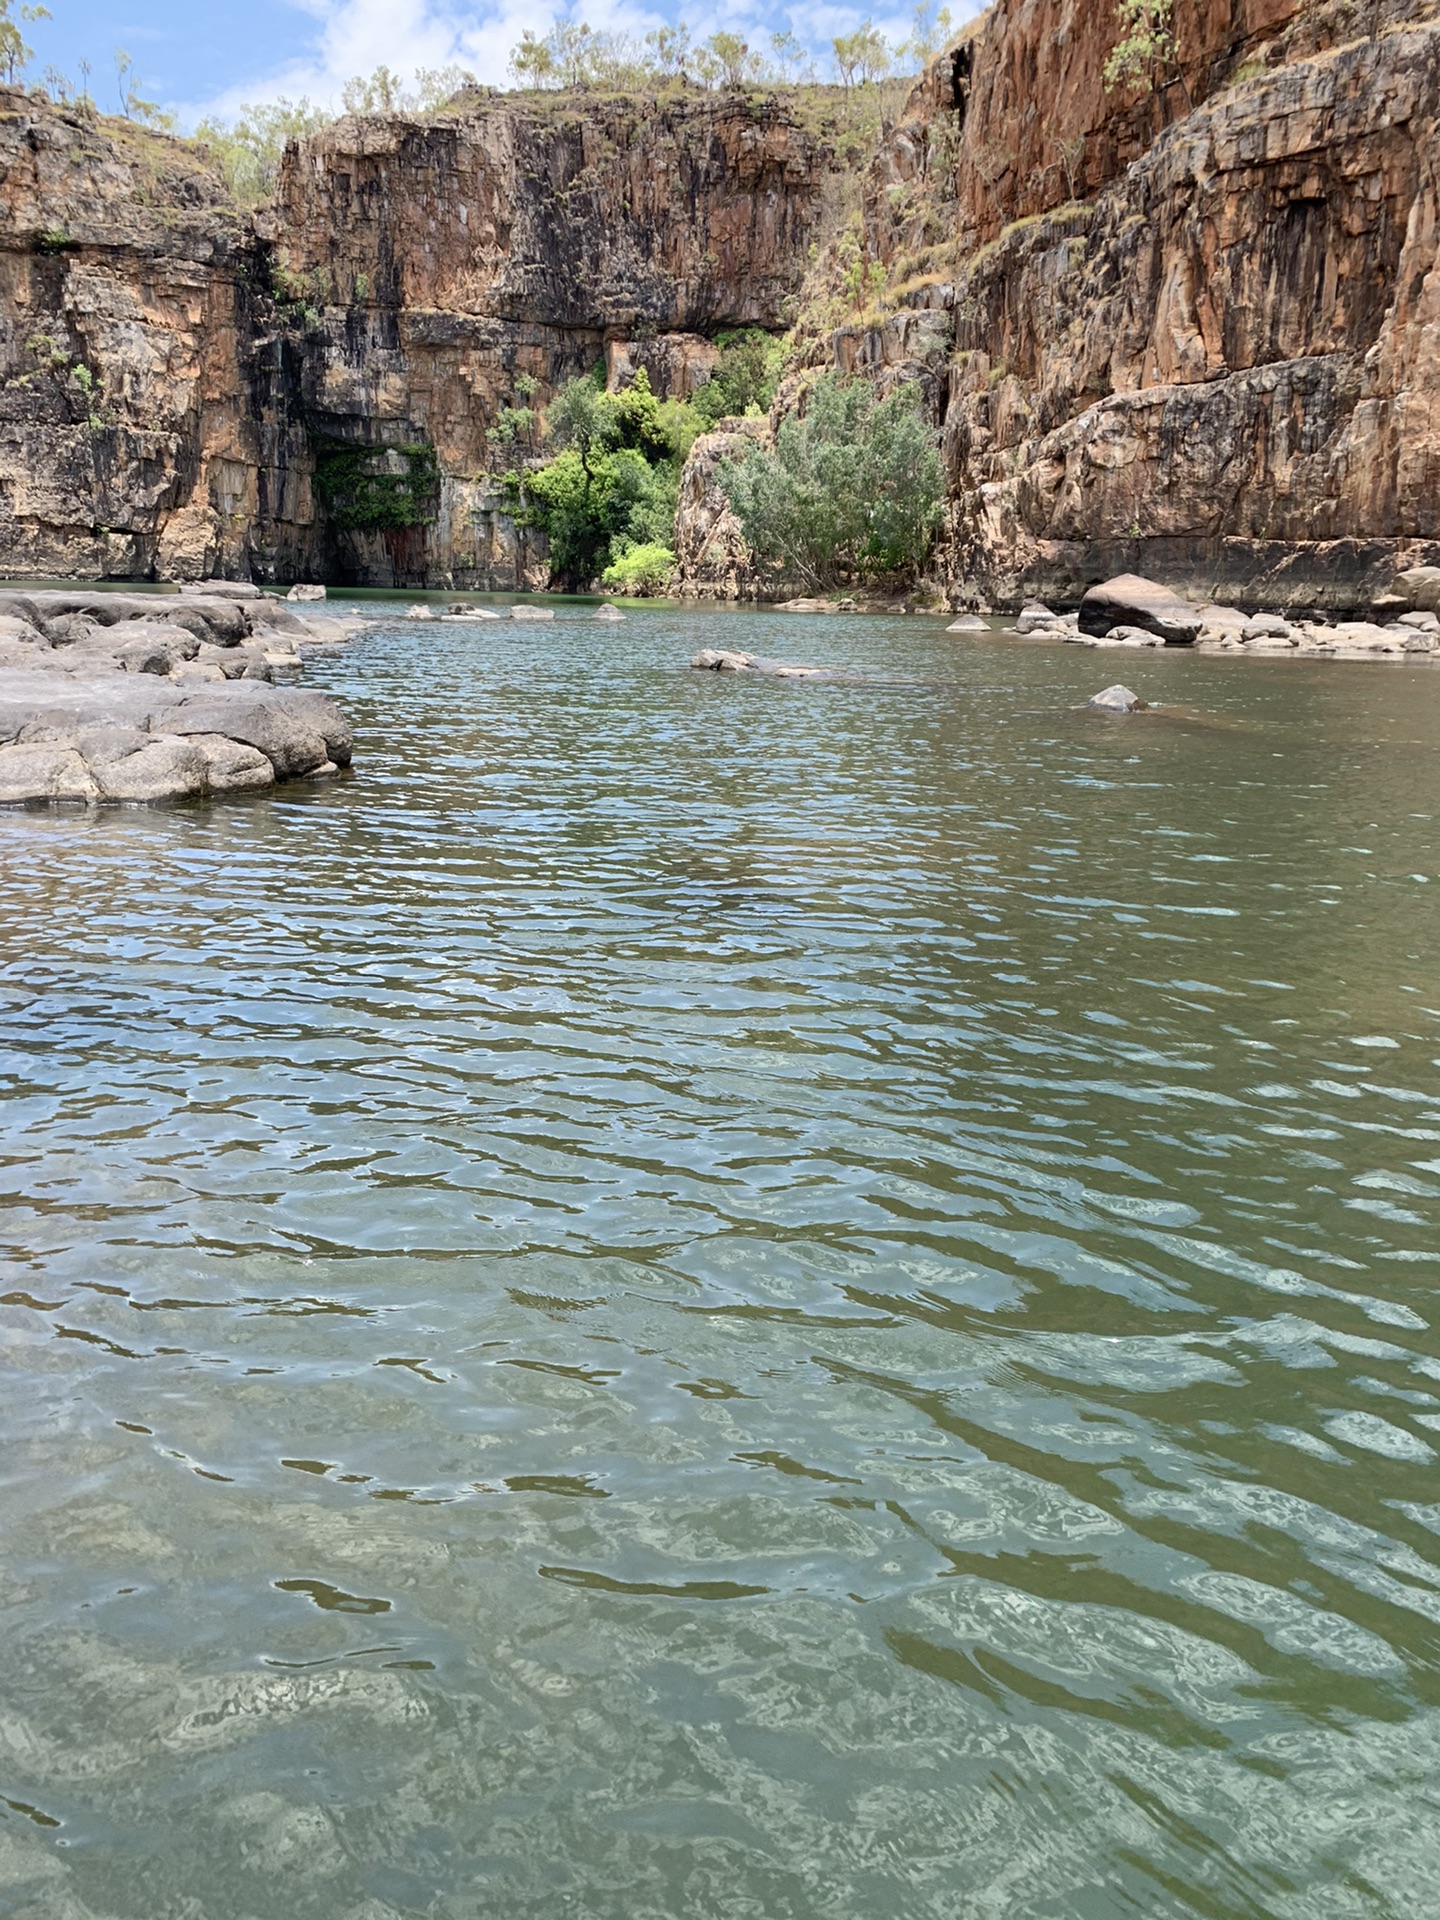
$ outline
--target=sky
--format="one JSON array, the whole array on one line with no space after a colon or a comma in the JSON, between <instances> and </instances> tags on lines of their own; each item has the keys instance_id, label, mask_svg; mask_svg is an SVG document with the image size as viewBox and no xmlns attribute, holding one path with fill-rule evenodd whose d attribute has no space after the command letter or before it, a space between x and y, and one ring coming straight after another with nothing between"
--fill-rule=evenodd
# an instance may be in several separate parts
<instances>
[{"instance_id":1,"label":"sky","mask_svg":"<svg viewBox=\"0 0 1440 1920\"><path fill-rule=\"evenodd\" d=\"M24 28L35 55L28 77L37 82L51 65L77 81L81 60L91 63L90 89L102 111L118 111L114 55L117 45L132 55L139 92L178 114L184 130L208 112L230 119L243 102L307 96L318 103L336 104L343 81L383 63L400 72L458 62L485 84L506 86L508 54L526 28L542 35L567 9L552 0L302 0L47 0L53 17ZM707 0L687 8L683 0L593 0L572 10L595 26L621 27L638 34L683 17L699 39L723 26L764 49L772 32L787 28L817 54L870 15L894 44L911 30L914 0L877 0L872 8L831 0ZM950 3L957 20L976 10L967 0Z\"/></svg>"}]
</instances>

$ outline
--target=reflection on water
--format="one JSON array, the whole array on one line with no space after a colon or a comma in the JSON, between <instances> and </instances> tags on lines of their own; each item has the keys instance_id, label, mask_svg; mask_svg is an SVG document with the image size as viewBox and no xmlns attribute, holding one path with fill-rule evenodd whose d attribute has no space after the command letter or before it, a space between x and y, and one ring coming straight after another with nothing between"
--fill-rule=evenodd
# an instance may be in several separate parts
<instances>
[{"instance_id":1,"label":"reflection on water","mask_svg":"<svg viewBox=\"0 0 1440 1920\"><path fill-rule=\"evenodd\" d=\"M1434 1292L1440 1161L1440 980L1435 941L1440 675L1425 669L1152 657L1125 663L1141 697L1189 710L1114 720L1073 710L1106 676L1088 653L943 636L936 622L635 614L625 626L383 628L318 669L359 721L355 779L204 807L0 818L6 1126L0 1452L0 1905L38 1920L396 1916L1207 1916L1419 1919L1440 1875L1440 1341ZM683 672L717 630L728 644L845 666L851 677L812 685Z\"/></svg>"}]
</instances>

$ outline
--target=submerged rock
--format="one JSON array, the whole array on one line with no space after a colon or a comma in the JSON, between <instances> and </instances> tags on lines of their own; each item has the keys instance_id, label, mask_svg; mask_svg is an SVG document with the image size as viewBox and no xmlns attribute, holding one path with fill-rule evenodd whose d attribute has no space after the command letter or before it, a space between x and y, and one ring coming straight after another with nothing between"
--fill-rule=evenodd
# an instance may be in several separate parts
<instances>
[{"instance_id":1,"label":"submerged rock","mask_svg":"<svg viewBox=\"0 0 1440 1920\"><path fill-rule=\"evenodd\" d=\"M1145 708L1147 704L1123 684L1115 683L1090 698L1086 705L1091 708L1111 713L1125 714Z\"/></svg>"},{"instance_id":2,"label":"submerged rock","mask_svg":"<svg viewBox=\"0 0 1440 1920\"><path fill-rule=\"evenodd\" d=\"M556 616L553 608L527 605L515 605L510 610L510 618L517 620L553 620Z\"/></svg>"},{"instance_id":3,"label":"submerged rock","mask_svg":"<svg viewBox=\"0 0 1440 1920\"><path fill-rule=\"evenodd\" d=\"M623 611L608 603L603 603L595 612L593 617L597 620L614 622L615 621L624 621L627 617Z\"/></svg>"}]
</instances>

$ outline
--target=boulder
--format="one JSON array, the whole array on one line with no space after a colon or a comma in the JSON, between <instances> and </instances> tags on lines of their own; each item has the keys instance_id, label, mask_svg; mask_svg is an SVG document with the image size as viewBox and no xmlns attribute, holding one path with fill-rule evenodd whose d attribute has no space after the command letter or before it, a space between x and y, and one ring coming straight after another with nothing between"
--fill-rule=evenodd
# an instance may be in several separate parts
<instances>
[{"instance_id":1,"label":"boulder","mask_svg":"<svg viewBox=\"0 0 1440 1920\"><path fill-rule=\"evenodd\" d=\"M619 608L605 602L595 612L593 617L598 620L612 622L623 621L627 617Z\"/></svg>"},{"instance_id":2,"label":"boulder","mask_svg":"<svg viewBox=\"0 0 1440 1920\"><path fill-rule=\"evenodd\" d=\"M946 633L973 633L989 631L988 622L978 615L966 613L959 616L947 626Z\"/></svg>"},{"instance_id":3,"label":"boulder","mask_svg":"<svg viewBox=\"0 0 1440 1920\"><path fill-rule=\"evenodd\" d=\"M258 748L217 734L190 735L190 743L205 762L208 785L212 792L261 790L274 784L275 772L271 762Z\"/></svg>"},{"instance_id":4,"label":"boulder","mask_svg":"<svg viewBox=\"0 0 1440 1920\"><path fill-rule=\"evenodd\" d=\"M1440 617L1431 612L1415 611L1400 614L1397 624L1419 631L1431 633L1440 633Z\"/></svg>"},{"instance_id":5,"label":"boulder","mask_svg":"<svg viewBox=\"0 0 1440 1920\"><path fill-rule=\"evenodd\" d=\"M1268 638L1291 640L1295 637L1290 622L1277 614L1261 612L1247 618L1241 630L1241 638L1246 641Z\"/></svg>"},{"instance_id":6,"label":"boulder","mask_svg":"<svg viewBox=\"0 0 1440 1920\"><path fill-rule=\"evenodd\" d=\"M1147 705L1133 691L1119 683L1115 683L1090 698L1087 707L1109 713L1126 714L1142 709Z\"/></svg>"},{"instance_id":7,"label":"boulder","mask_svg":"<svg viewBox=\"0 0 1440 1920\"><path fill-rule=\"evenodd\" d=\"M247 603L257 601L263 597L260 587L250 582L210 580L180 586L181 596L198 597L218 597Z\"/></svg>"},{"instance_id":8,"label":"boulder","mask_svg":"<svg viewBox=\"0 0 1440 1920\"><path fill-rule=\"evenodd\" d=\"M556 617L552 608L522 604L513 606L510 610L510 618L517 620L552 620Z\"/></svg>"},{"instance_id":9,"label":"boulder","mask_svg":"<svg viewBox=\"0 0 1440 1920\"><path fill-rule=\"evenodd\" d=\"M1440 567L1422 566L1405 570L1396 576L1396 593L1403 595L1412 609L1440 613Z\"/></svg>"},{"instance_id":10,"label":"boulder","mask_svg":"<svg viewBox=\"0 0 1440 1920\"><path fill-rule=\"evenodd\" d=\"M778 605L775 610L805 613L830 613L842 610L840 603L813 597L799 597ZM851 601L848 607L853 608L855 602Z\"/></svg>"},{"instance_id":11,"label":"boulder","mask_svg":"<svg viewBox=\"0 0 1440 1920\"><path fill-rule=\"evenodd\" d=\"M1200 612L1163 585L1128 573L1089 588L1082 598L1079 611L1079 631L1095 636L1104 636L1117 626L1137 627L1155 633L1168 645L1193 645L1201 627Z\"/></svg>"},{"instance_id":12,"label":"boulder","mask_svg":"<svg viewBox=\"0 0 1440 1920\"><path fill-rule=\"evenodd\" d=\"M1202 629L1209 628L1214 635L1226 632L1240 633L1251 618L1238 609L1218 603L1206 603L1197 610Z\"/></svg>"},{"instance_id":13,"label":"boulder","mask_svg":"<svg viewBox=\"0 0 1440 1920\"><path fill-rule=\"evenodd\" d=\"M14 615L0 614L0 642L25 645L43 651L53 645L48 636L38 627Z\"/></svg>"},{"instance_id":14,"label":"boulder","mask_svg":"<svg viewBox=\"0 0 1440 1920\"><path fill-rule=\"evenodd\" d=\"M182 704L164 716L165 730L181 735L217 734L253 747L265 755L280 778L296 777L310 772L332 758L321 734L296 716L283 712L273 705L234 697L221 697L218 692L187 694Z\"/></svg>"},{"instance_id":15,"label":"boulder","mask_svg":"<svg viewBox=\"0 0 1440 1920\"><path fill-rule=\"evenodd\" d=\"M102 799L129 801L154 801L203 793L209 785L206 759L188 740L167 735L152 735L119 728L94 730L80 736L78 744Z\"/></svg>"},{"instance_id":16,"label":"boulder","mask_svg":"<svg viewBox=\"0 0 1440 1920\"><path fill-rule=\"evenodd\" d=\"M438 617L434 609L427 603L413 604L406 609L405 618L409 620L432 620Z\"/></svg>"},{"instance_id":17,"label":"boulder","mask_svg":"<svg viewBox=\"0 0 1440 1920\"><path fill-rule=\"evenodd\" d=\"M64 800L88 802L97 797L98 787L76 747L59 742L35 742L0 746L0 803L12 804L38 800Z\"/></svg>"},{"instance_id":18,"label":"boulder","mask_svg":"<svg viewBox=\"0 0 1440 1920\"><path fill-rule=\"evenodd\" d=\"M285 596L288 602L324 602L327 598L327 590L323 585L303 583L295 583Z\"/></svg>"},{"instance_id":19,"label":"boulder","mask_svg":"<svg viewBox=\"0 0 1440 1920\"><path fill-rule=\"evenodd\" d=\"M268 596L263 596L258 600L248 604L246 609L251 623L252 632L260 628L272 628L298 635L305 635L312 631L301 618L290 611L288 607L278 600Z\"/></svg>"},{"instance_id":20,"label":"boulder","mask_svg":"<svg viewBox=\"0 0 1440 1920\"><path fill-rule=\"evenodd\" d=\"M756 657L744 652L710 649L701 649L690 661L691 668L720 672L753 670L758 664Z\"/></svg>"},{"instance_id":21,"label":"boulder","mask_svg":"<svg viewBox=\"0 0 1440 1920\"><path fill-rule=\"evenodd\" d=\"M1065 619L1041 603L1031 603L1024 606L1014 622L1015 631L1021 634L1050 630L1063 625Z\"/></svg>"}]
</instances>

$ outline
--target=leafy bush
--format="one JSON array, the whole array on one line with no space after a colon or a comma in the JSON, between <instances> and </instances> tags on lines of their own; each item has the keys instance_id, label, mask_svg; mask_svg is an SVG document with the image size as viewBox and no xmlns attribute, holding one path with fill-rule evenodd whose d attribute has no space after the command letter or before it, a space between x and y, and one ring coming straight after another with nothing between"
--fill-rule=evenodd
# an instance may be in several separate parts
<instances>
[{"instance_id":1,"label":"leafy bush","mask_svg":"<svg viewBox=\"0 0 1440 1920\"><path fill-rule=\"evenodd\" d=\"M333 528L349 531L379 532L434 524L440 496L440 471L433 446L426 443L387 448L320 439L315 446L315 479Z\"/></svg>"},{"instance_id":2,"label":"leafy bush","mask_svg":"<svg viewBox=\"0 0 1440 1920\"><path fill-rule=\"evenodd\" d=\"M642 595L663 593L668 584L674 567L675 557L671 548L660 543L649 542L630 547L605 568L600 577L605 588Z\"/></svg>"},{"instance_id":3,"label":"leafy bush","mask_svg":"<svg viewBox=\"0 0 1440 1920\"><path fill-rule=\"evenodd\" d=\"M945 479L934 436L920 417L917 389L911 384L881 399L871 383L828 374L811 389L806 414L788 416L780 425L773 450L754 446L743 460L721 462L717 476L754 558L775 575L818 589L848 578L912 577L924 563L940 521Z\"/></svg>"},{"instance_id":4,"label":"leafy bush","mask_svg":"<svg viewBox=\"0 0 1440 1920\"><path fill-rule=\"evenodd\" d=\"M755 327L716 335L719 358L708 382L695 392L690 404L707 429L721 418L764 412L770 405L777 387L784 356L784 343Z\"/></svg>"},{"instance_id":5,"label":"leafy bush","mask_svg":"<svg viewBox=\"0 0 1440 1920\"><path fill-rule=\"evenodd\" d=\"M545 432L562 449L546 463L512 479L511 490L518 519L546 533L553 575L570 590L587 587L615 561L638 547L666 547L672 535L681 464L694 433L683 409L657 399L642 368L630 385L616 393L606 393L598 371L564 387L544 415Z\"/></svg>"}]
</instances>

